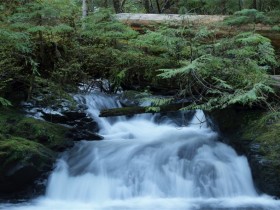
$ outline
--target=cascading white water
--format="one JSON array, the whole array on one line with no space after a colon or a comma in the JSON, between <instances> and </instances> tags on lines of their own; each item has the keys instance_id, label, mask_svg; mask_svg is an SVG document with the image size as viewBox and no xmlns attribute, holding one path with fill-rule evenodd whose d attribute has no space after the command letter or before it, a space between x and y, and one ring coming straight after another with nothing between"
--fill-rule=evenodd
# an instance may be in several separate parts
<instances>
[{"instance_id":1,"label":"cascading white water","mask_svg":"<svg viewBox=\"0 0 280 210\"><path fill-rule=\"evenodd\" d=\"M197 111L187 126L180 127L168 118L156 123L155 116L147 114L130 118L121 117L112 119L98 118L99 109L119 106L117 102L110 97L100 94L94 94L85 96L77 96L76 100L87 105L89 114L98 122L101 129L100 134L106 138L102 141L84 141L77 143L75 147L64 154L62 158L58 160L56 168L49 178L46 195L26 205L17 206L5 205L1 209L44 210L125 210L129 209L146 210L172 209L177 210L202 209L279 209L280 204L269 197L258 195L254 187L249 166L247 160L244 156L238 156L232 148L222 143L217 141L217 134L208 127L202 111Z\"/></svg>"}]
</instances>

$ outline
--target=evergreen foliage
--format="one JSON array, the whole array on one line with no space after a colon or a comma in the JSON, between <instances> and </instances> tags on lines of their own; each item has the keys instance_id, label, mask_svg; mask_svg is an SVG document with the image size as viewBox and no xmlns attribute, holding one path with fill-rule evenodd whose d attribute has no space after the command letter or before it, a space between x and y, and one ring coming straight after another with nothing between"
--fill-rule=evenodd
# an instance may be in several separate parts
<instances>
[{"instance_id":1,"label":"evergreen foliage","mask_svg":"<svg viewBox=\"0 0 280 210\"><path fill-rule=\"evenodd\" d=\"M269 85L267 74L273 70L277 64L274 51L269 40L255 33L240 33L233 37L216 38L217 34L214 30L203 27L197 29L191 26L173 28L167 25L156 26L139 33L114 19L112 15L112 1L90 1L88 17L81 17L81 2L74 0L38 0L28 1L14 0L3 2L0 7L1 12L0 17L0 104L9 105L9 95L17 89L21 89L26 99L31 99L36 89L49 86L53 89L53 93L63 93L63 89L94 78L105 78L110 80L111 91L116 91L120 88L132 88L144 86L169 85L181 88L180 97L195 95L197 103L193 108L201 107L205 109L222 108L228 105L239 103L252 105L256 102L265 101L269 94L273 92ZM204 14L231 14L241 6L232 1L193 1L176 1L164 6L163 1L158 1L161 12L177 10L181 7L186 7L186 11ZM236 25L264 23L274 24L274 30L278 30L277 10L272 11L269 7L262 7L267 13L260 12L255 9L250 9L250 1L244 1L243 9L226 20L227 25ZM142 11L155 8L144 8L142 4L126 0L121 5L123 10ZM156 1L152 1L150 6L156 5Z\"/></svg>"},{"instance_id":2,"label":"evergreen foliage","mask_svg":"<svg viewBox=\"0 0 280 210\"><path fill-rule=\"evenodd\" d=\"M193 95L195 103L185 108L187 109L198 109L209 110L223 108L235 104L252 105L256 103L266 103L269 95L274 92L270 85L267 73L269 71L277 65L273 48L268 39L258 34L250 33L242 33L233 37L221 39L216 43L211 46L207 45L200 46L195 59L184 61L181 68L175 69L163 69L159 76L164 79L177 78L182 88L180 92L181 96Z\"/></svg>"},{"instance_id":3,"label":"evergreen foliage","mask_svg":"<svg viewBox=\"0 0 280 210\"><path fill-rule=\"evenodd\" d=\"M253 9L246 9L236 12L231 16L225 19L225 24L233 26L239 26L249 24L253 24L253 29L255 29L255 24L261 23L265 24L269 24L270 23L270 19L262 12L257 11L259 10Z\"/></svg>"},{"instance_id":4,"label":"evergreen foliage","mask_svg":"<svg viewBox=\"0 0 280 210\"><path fill-rule=\"evenodd\" d=\"M60 62L64 50L70 45L74 31L75 12L77 8L73 1L67 0L60 1L54 0L49 1L17 1L4 4L2 10L10 14L6 17L2 17L0 24L2 26L0 30L0 37L1 43L0 50L1 64L0 62L1 91L0 96L9 95L10 91L15 88L19 88L26 94L26 98L30 99L34 86L36 76L47 78L51 77Z\"/></svg>"}]
</instances>

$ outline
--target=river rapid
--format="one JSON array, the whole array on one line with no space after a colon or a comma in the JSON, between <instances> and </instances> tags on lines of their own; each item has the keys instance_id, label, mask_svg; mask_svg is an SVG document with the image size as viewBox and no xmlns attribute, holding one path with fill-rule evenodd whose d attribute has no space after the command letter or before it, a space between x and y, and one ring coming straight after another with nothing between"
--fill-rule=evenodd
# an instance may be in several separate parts
<instances>
[{"instance_id":1,"label":"river rapid","mask_svg":"<svg viewBox=\"0 0 280 210\"><path fill-rule=\"evenodd\" d=\"M76 95L76 100L88 107L88 114L97 121L100 127L100 135L105 136L103 141L85 141L77 142L73 148L65 152L57 162L55 167L48 180L45 195L30 201L16 204L4 203L0 204L0 210L275 210L280 209L280 202L267 195L263 195L257 192L254 186L249 165L246 157L237 155L234 149L218 140L218 135L208 124L203 112L199 110L192 113L178 113L176 119L171 117L148 114L137 115L132 117L98 118L100 109L119 107L119 102L112 97L97 92L86 95ZM182 121L178 124L178 115Z\"/></svg>"}]
</instances>

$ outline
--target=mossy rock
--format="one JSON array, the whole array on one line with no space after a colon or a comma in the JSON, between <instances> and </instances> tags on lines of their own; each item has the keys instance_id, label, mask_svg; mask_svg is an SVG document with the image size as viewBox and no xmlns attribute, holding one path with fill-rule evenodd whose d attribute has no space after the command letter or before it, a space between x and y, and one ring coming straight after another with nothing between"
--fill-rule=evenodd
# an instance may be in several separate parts
<instances>
[{"instance_id":1,"label":"mossy rock","mask_svg":"<svg viewBox=\"0 0 280 210\"><path fill-rule=\"evenodd\" d=\"M59 151L64 148L72 144L72 142L67 140L66 133L70 130L63 126L44 121L32 118L25 117L24 115L19 112L15 110L11 110L7 109L8 110L0 110L0 133L7 138L7 137L11 136L15 136L20 137L34 141L42 144L51 149L57 150Z\"/></svg>"},{"instance_id":2,"label":"mossy rock","mask_svg":"<svg viewBox=\"0 0 280 210\"><path fill-rule=\"evenodd\" d=\"M239 154L243 154L248 155L248 144L250 144L251 140L250 138L242 138L243 133L245 128L252 122L259 118L263 110L258 110L250 109L243 107L235 107L237 106L220 110L216 110L206 114L212 119L214 123L212 124L214 129L218 131L221 135L224 142L230 145L236 149Z\"/></svg>"},{"instance_id":3,"label":"mossy rock","mask_svg":"<svg viewBox=\"0 0 280 210\"><path fill-rule=\"evenodd\" d=\"M31 118L25 118L20 121L19 121L17 125L14 129L14 135L23 137L40 143L43 144L49 148L54 149L67 146L67 141L65 135L68 130L66 127L59 125Z\"/></svg>"},{"instance_id":4,"label":"mossy rock","mask_svg":"<svg viewBox=\"0 0 280 210\"><path fill-rule=\"evenodd\" d=\"M242 137L243 139L247 139L251 141L256 144L259 144L258 152L267 158L266 159L273 162L280 163L280 119L276 119L272 114L268 112L269 113L265 113L261 114L257 120L251 121L248 125L243 128Z\"/></svg>"},{"instance_id":5,"label":"mossy rock","mask_svg":"<svg viewBox=\"0 0 280 210\"><path fill-rule=\"evenodd\" d=\"M0 196L11 195L12 197L23 192L23 195L28 194L32 194L36 191L45 189L43 185L35 184L38 179L42 178L46 178L44 175L51 171L53 164L56 160L57 152L61 151L70 146L73 145L73 141L67 139L66 135L69 129L63 126L31 118L26 117L19 111L13 108L0 109Z\"/></svg>"},{"instance_id":6,"label":"mossy rock","mask_svg":"<svg viewBox=\"0 0 280 210\"><path fill-rule=\"evenodd\" d=\"M250 141L249 147L250 147L249 157L252 170L252 173L256 183L256 185L261 191L275 196L280 197L280 120L279 116L275 113L268 112L260 114L257 120L252 121L246 126L242 130L242 134L241 139Z\"/></svg>"},{"instance_id":7,"label":"mossy rock","mask_svg":"<svg viewBox=\"0 0 280 210\"><path fill-rule=\"evenodd\" d=\"M218 110L209 114L214 120L218 126L218 129L221 133L224 141L236 149L239 154L246 155L250 165L254 182L257 188L262 192L279 197L280 197L280 122L280 115L262 110L248 109L235 107L222 110Z\"/></svg>"},{"instance_id":8,"label":"mossy rock","mask_svg":"<svg viewBox=\"0 0 280 210\"><path fill-rule=\"evenodd\" d=\"M41 175L50 171L56 158L56 153L39 143L22 138L18 137L10 137L9 139L0 139L0 193L6 193L18 191L23 189L29 185L33 184L35 180L41 176Z\"/></svg>"}]
</instances>

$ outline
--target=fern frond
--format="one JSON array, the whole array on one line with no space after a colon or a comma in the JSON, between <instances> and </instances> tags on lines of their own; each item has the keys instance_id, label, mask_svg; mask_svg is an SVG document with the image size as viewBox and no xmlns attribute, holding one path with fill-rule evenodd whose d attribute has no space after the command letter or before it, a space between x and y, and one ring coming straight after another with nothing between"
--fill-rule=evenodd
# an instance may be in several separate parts
<instances>
[{"instance_id":1,"label":"fern frond","mask_svg":"<svg viewBox=\"0 0 280 210\"><path fill-rule=\"evenodd\" d=\"M156 112L154 113L159 112L160 112L160 107L149 106L145 108L145 111L148 112Z\"/></svg>"},{"instance_id":2,"label":"fern frond","mask_svg":"<svg viewBox=\"0 0 280 210\"><path fill-rule=\"evenodd\" d=\"M12 105L10 101L4 98L0 97L0 106L11 106Z\"/></svg>"}]
</instances>

